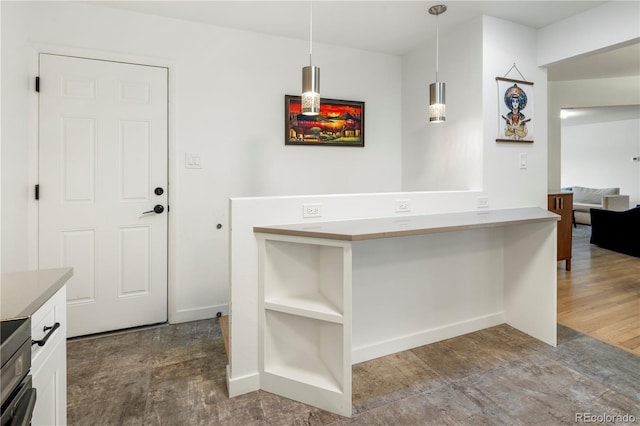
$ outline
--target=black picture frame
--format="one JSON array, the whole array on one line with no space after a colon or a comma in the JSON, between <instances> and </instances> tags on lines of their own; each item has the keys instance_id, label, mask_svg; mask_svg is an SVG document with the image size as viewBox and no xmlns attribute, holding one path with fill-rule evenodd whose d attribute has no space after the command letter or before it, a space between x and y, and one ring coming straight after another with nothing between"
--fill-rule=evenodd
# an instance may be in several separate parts
<instances>
[{"instance_id":1,"label":"black picture frame","mask_svg":"<svg viewBox=\"0 0 640 426\"><path fill-rule=\"evenodd\" d=\"M309 116L301 114L301 96L285 95L285 145L324 146L364 147L365 139L365 103L361 101L353 101L321 98L320 105L320 114L316 116Z\"/></svg>"}]
</instances>

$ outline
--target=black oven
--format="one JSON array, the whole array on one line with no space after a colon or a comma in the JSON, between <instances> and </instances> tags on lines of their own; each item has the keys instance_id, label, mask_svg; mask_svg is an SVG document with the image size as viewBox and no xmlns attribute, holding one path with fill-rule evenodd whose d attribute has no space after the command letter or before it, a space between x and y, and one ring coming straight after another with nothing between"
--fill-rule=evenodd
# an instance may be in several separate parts
<instances>
[{"instance_id":1,"label":"black oven","mask_svg":"<svg viewBox=\"0 0 640 426\"><path fill-rule=\"evenodd\" d=\"M32 380L29 372L31 365L31 322L29 317L20 318L0 321L0 393L1 399L0 426L30 425L36 398L36 390L32 386Z\"/></svg>"}]
</instances>

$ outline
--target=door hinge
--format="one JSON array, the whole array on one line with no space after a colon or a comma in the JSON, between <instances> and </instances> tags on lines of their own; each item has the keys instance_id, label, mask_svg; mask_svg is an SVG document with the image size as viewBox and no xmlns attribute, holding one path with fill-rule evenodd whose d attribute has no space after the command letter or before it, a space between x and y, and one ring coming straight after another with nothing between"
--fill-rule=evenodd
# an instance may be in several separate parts
<instances>
[{"instance_id":1,"label":"door hinge","mask_svg":"<svg viewBox=\"0 0 640 426\"><path fill-rule=\"evenodd\" d=\"M36 92L40 92L40 78L41 77L37 76L35 78L35 88Z\"/></svg>"},{"instance_id":2,"label":"door hinge","mask_svg":"<svg viewBox=\"0 0 640 426\"><path fill-rule=\"evenodd\" d=\"M39 184L36 184L35 187L35 200L39 200L40 191Z\"/></svg>"}]
</instances>

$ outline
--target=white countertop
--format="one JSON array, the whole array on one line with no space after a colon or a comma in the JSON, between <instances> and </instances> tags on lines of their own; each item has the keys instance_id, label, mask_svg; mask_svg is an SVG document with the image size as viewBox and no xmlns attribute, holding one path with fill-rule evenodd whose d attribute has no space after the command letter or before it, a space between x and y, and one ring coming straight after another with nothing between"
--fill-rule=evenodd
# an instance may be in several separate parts
<instances>
[{"instance_id":1,"label":"white countertop","mask_svg":"<svg viewBox=\"0 0 640 426\"><path fill-rule=\"evenodd\" d=\"M73 268L64 268L8 273L4 273L0 275L0 319L6 319L31 315L59 290L73 274Z\"/></svg>"},{"instance_id":2,"label":"white countertop","mask_svg":"<svg viewBox=\"0 0 640 426\"><path fill-rule=\"evenodd\" d=\"M536 207L526 208L504 209L411 216L401 216L367 219L356 219L341 221L317 222L302 224L263 226L254 227L254 233L263 233L354 241L447 232L539 222L558 221L561 217L547 210Z\"/></svg>"}]
</instances>

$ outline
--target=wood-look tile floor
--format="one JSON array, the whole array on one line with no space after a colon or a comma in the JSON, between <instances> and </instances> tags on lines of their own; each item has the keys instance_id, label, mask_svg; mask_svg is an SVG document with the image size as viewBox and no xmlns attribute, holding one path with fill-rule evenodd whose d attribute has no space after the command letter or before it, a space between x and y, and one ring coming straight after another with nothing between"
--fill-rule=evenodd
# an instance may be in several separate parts
<instances>
[{"instance_id":1,"label":"wood-look tile floor","mask_svg":"<svg viewBox=\"0 0 640 426\"><path fill-rule=\"evenodd\" d=\"M619 253L590 244L590 226L579 225L573 229L573 248L572 271L565 271L564 262L559 263L558 274L558 301L557 305L558 323L579 331L640 356L640 258Z\"/></svg>"},{"instance_id":2,"label":"wood-look tile floor","mask_svg":"<svg viewBox=\"0 0 640 426\"><path fill-rule=\"evenodd\" d=\"M255 392L228 399L225 381L226 356L218 318L159 327L103 337L68 341L68 421L70 425L441 425L543 425L574 424L578 413L591 413L595 415L631 415L640 420L640 358L634 355L559 325L557 349L542 343L506 325L499 326L358 364L353 366L353 418L346 418L262 391Z\"/></svg>"}]
</instances>

